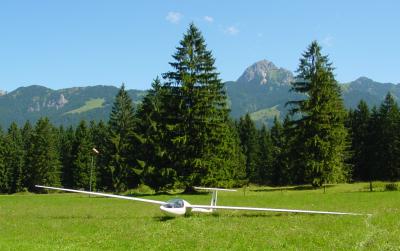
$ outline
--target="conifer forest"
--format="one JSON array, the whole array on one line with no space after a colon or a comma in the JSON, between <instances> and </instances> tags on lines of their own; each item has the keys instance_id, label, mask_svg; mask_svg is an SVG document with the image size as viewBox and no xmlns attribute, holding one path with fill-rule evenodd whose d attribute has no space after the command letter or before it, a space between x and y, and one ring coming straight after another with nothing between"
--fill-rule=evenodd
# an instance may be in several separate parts
<instances>
[{"instance_id":1,"label":"conifer forest","mask_svg":"<svg viewBox=\"0 0 400 251\"><path fill-rule=\"evenodd\" d=\"M179 188L189 192L196 186L221 187L238 187L253 184L276 186L298 184L310 184L318 188L326 184L361 181L395 181L400 179L400 109L390 92L379 106L370 107L361 99L356 109L348 110L344 107L339 84L335 79L334 65L327 56L322 54L320 45L313 40L300 57L295 80L291 85L291 91L302 94L303 99L291 100L286 104L290 111L283 121L277 118L271 127L257 127L248 114L236 121L230 117L227 96L215 64L215 60L200 31L194 24L190 24L171 59L169 71L155 78L150 89L140 104L135 106L122 84L116 97L108 121L95 122L82 120L77 126L55 127L45 116L33 124L28 121L21 127L14 123L7 128L0 128L0 193L14 193L24 191L40 192L35 189L36 184L91 190L122 192L144 184L157 191Z\"/></svg>"}]
</instances>

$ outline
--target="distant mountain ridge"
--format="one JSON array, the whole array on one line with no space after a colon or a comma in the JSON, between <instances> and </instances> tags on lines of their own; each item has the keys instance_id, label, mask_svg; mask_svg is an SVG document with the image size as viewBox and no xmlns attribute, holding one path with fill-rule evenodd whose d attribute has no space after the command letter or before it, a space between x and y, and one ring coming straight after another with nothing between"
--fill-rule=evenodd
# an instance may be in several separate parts
<instances>
[{"instance_id":1,"label":"distant mountain ridge","mask_svg":"<svg viewBox=\"0 0 400 251\"><path fill-rule=\"evenodd\" d=\"M92 120L107 120L115 97L119 88L112 86L100 86L76 87L58 90L54 90L41 86L33 85L26 87L21 87L0 97L0 125L7 127L13 120L21 126L27 120L34 122L42 116L47 116L55 125L66 125L77 124L81 119ZM134 90L127 91L135 103L139 103L146 91Z\"/></svg>"},{"instance_id":2,"label":"distant mountain ridge","mask_svg":"<svg viewBox=\"0 0 400 251\"><path fill-rule=\"evenodd\" d=\"M75 125L82 119L99 121L108 119L115 96L118 91L118 87L101 85L84 87L78 87L54 90L41 86L33 85L25 87L21 87L11 92L0 94L0 125L5 129L13 120L21 126L27 119L33 123L42 116L47 116L56 125ZM261 60L248 67L236 81L229 81L225 83L231 109L231 116L236 119L247 113L259 124L269 124L275 116L283 118L288 110L285 106L287 101L303 98L298 94L290 91L290 82L294 80L294 74L290 71L276 66L268 60ZM396 99L400 99L400 85L376 82L366 77L360 77L354 81L341 85L344 102L347 108L355 108L362 98L371 106L380 104L389 91ZM139 90L127 90L135 104L139 104L147 91Z\"/></svg>"},{"instance_id":3,"label":"distant mountain ridge","mask_svg":"<svg viewBox=\"0 0 400 251\"><path fill-rule=\"evenodd\" d=\"M238 79L237 81L231 81L226 83L227 92L229 97L232 111L231 114L234 118L238 118L244 114L249 113L252 119L259 124L270 124L275 116L282 118L286 115L288 109L285 105L287 101L304 98L304 96L290 91L290 82L294 80L294 74L290 71L283 68L278 68L271 62L267 60L261 60L248 67ZM391 92L395 99L399 99L400 95L400 85L398 84L376 82L366 77L360 77L354 81L341 85L344 103L347 108L355 108L362 98L369 106L378 105L382 102L387 93Z\"/></svg>"}]
</instances>

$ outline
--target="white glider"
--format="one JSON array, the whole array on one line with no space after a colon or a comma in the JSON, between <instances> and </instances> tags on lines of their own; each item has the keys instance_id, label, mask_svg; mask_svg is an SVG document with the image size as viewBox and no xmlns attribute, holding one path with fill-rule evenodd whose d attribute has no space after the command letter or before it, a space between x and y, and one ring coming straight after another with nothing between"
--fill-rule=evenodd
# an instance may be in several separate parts
<instances>
[{"instance_id":1,"label":"white glider","mask_svg":"<svg viewBox=\"0 0 400 251\"><path fill-rule=\"evenodd\" d=\"M168 216L181 216L192 212L196 212L209 213L213 212L217 209L232 210L261 211L276 212L299 213L316 214L345 215L367 215L365 214L355 213L322 211L304 210L290 209L268 208L249 207L229 206L217 206L217 191L237 191L232 189L212 188L194 187L194 189L212 191L211 205L192 205L188 202L182 199L176 198L170 200L166 202L133 197L86 191L63 188L52 187L46 186L36 185L36 187L40 188L70 192L86 194L107 197L129 200L139 201L149 203L156 204L160 205L160 209Z\"/></svg>"}]
</instances>

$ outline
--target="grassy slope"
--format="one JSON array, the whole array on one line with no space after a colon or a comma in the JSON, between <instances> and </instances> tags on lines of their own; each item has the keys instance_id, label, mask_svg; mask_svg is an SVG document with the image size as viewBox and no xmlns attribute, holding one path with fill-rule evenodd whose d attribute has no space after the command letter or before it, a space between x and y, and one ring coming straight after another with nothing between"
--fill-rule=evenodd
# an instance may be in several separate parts
<instances>
[{"instance_id":1,"label":"grassy slope","mask_svg":"<svg viewBox=\"0 0 400 251\"><path fill-rule=\"evenodd\" d=\"M100 108L102 107L105 100L104 98L98 98L96 99L90 99L90 100L85 102L85 103L86 104L79 108L65 113L66 114L82 113L96 108Z\"/></svg>"},{"instance_id":2,"label":"grassy slope","mask_svg":"<svg viewBox=\"0 0 400 251\"><path fill-rule=\"evenodd\" d=\"M239 205L272 207L373 213L373 217L361 216L340 216L245 212L223 211L216 215L194 215L187 217L168 219L163 217L157 206L135 202L104 198L90 198L86 196L71 194L25 195L0 196L0 250L14 249L19 250L95 250L101 249L124 250L400 250L400 192L369 192L361 191L367 184L343 185L328 188L325 195L322 190L273 190L267 189L247 190L246 195L241 191L234 193L219 193L219 205ZM185 195L179 196L193 203L209 204L209 195ZM159 195L146 197L151 199L164 200L174 196Z\"/></svg>"},{"instance_id":3,"label":"grassy slope","mask_svg":"<svg viewBox=\"0 0 400 251\"><path fill-rule=\"evenodd\" d=\"M252 113L250 113L250 116L253 121L263 123L267 122L268 120L273 121L273 120L276 116L279 120L280 116L280 111L277 109L278 105L277 105L270 108L262 109Z\"/></svg>"}]
</instances>

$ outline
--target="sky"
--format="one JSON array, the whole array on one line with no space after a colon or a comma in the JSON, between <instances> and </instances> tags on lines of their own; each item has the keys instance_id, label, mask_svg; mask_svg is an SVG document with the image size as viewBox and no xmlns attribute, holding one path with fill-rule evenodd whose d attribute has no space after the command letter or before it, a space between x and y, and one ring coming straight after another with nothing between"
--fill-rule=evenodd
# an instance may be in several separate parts
<instances>
[{"instance_id":1,"label":"sky","mask_svg":"<svg viewBox=\"0 0 400 251\"><path fill-rule=\"evenodd\" d=\"M289 0L272 1L266 0L204 0L200 1L184 0L111 1L93 0L24 1L20 0L0 0L0 90L11 91L19 87L36 84L55 89L92 85L111 85L120 86L123 82L128 89L149 89L153 79L170 70L171 57L191 22L201 30L208 47L213 53L220 76L225 81L236 80L249 65L266 58L277 66L296 71L302 53L314 39L322 45L324 54L328 54L334 66L337 80L341 82L350 82L361 76L366 76L378 82L400 83L400 0L355 0L351 1Z\"/></svg>"}]
</instances>

